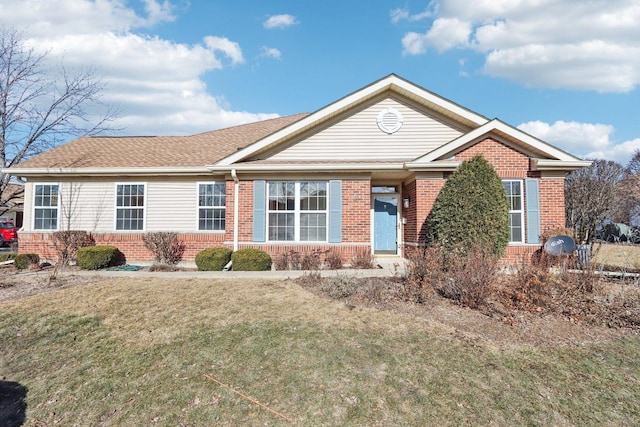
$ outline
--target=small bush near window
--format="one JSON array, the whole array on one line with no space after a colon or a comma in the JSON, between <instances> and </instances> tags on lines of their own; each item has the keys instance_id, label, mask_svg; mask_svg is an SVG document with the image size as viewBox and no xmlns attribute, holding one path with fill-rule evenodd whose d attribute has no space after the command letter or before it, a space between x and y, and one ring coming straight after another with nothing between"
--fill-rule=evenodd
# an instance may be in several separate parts
<instances>
[{"instance_id":1,"label":"small bush near window","mask_svg":"<svg viewBox=\"0 0 640 427\"><path fill-rule=\"evenodd\" d=\"M335 270L343 268L343 262L342 255L338 250L332 249L326 254L325 259L326 264L328 269Z\"/></svg>"},{"instance_id":2,"label":"small bush near window","mask_svg":"<svg viewBox=\"0 0 640 427\"><path fill-rule=\"evenodd\" d=\"M239 250L233 253L231 258L232 260L232 268L236 271L267 271L271 269L272 259L267 253L261 250L252 248L248 248Z\"/></svg>"},{"instance_id":3,"label":"small bush near window","mask_svg":"<svg viewBox=\"0 0 640 427\"><path fill-rule=\"evenodd\" d=\"M14 261L14 267L19 270L23 270L39 264L40 258L38 254L30 253L25 253L23 254L19 254L15 256Z\"/></svg>"},{"instance_id":4,"label":"small bush near window","mask_svg":"<svg viewBox=\"0 0 640 427\"><path fill-rule=\"evenodd\" d=\"M208 248L201 251L195 256L195 261L198 271L222 271L224 267L231 259L232 252L230 249L223 247L215 247L213 248Z\"/></svg>"},{"instance_id":5,"label":"small bush near window","mask_svg":"<svg viewBox=\"0 0 640 427\"><path fill-rule=\"evenodd\" d=\"M146 248L153 252L156 262L164 264L175 265L181 260L185 249L185 244L179 240L177 234L172 232L151 232L143 235L143 240Z\"/></svg>"},{"instance_id":6,"label":"small bush near window","mask_svg":"<svg viewBox=\"0 0 640 427\"><path fill-rule=\"evenodd\" d=\"M90 270L95 270L107 267L114 264L118 258L119 254L119 249L113 246L100 245L96 246L91 246L80 248L77 253L77 264L81 269Z\"/></svg>"},{"instance_id":7,"label":"small bush near window","mask_svg":"<svg viewBox=\"0 0 640 427\"><path fill-rule=\"evenodd\" d=\"M304 254L301 261L300 266L302 270L319 270L322 264L321 259L321 254L324 252L317 250L310 253Z\"/></svg>"},{"instance_id":8,"label":"small bush near window","mask_svg":"<svg viewBox=\"0 0 640 427\"><path fill-rule=\"evenodd\" d=\"M353 257L351 264L353 268L360 269L374 269L374 261L375 257L374 256L369 248L362 248L357 250Z\"/></svg>"},{"instance_id":9,"label":"small bush near window","mask_svg":"<svg viewBox=\"0 0 640 427\"><path fill-rule=\"evenodd\" d=\"M90 234L85 231L73 230L65 230L53 233L52 238L55 249L58 256L58 264L63 266L68 265L71 261L75 261L77 252L82 247L96 245Z\"/></svg>"},{"instance_id":10,"label":"small bush near window","mask_svg":"<svg viewBox=\"0 0 640 427\"><path fill-rule=\"evenodd\" d=\"M277 255L274 261L275 269L278 270L301 270L301 254L294 250L290 250Z\"/></svg>"}]
</instances>

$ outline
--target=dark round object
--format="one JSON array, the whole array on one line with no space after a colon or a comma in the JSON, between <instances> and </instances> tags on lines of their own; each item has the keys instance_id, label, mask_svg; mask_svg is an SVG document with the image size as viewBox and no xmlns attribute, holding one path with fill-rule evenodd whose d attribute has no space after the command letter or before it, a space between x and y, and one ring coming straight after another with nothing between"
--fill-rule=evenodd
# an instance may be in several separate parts
<instances>
[{"instance_id":1,"label":"dark round object","mask_svg":"<svg viewBox=\"0 0 640 427\"><path fill-rule=\"evenodd\" d=\"M544 249L548 254L556 256L565 255L571 254L576 248L575 241L570 236L564 235L559 235L553 237L546 242L544 246Z\"/></svg>"}]
</instances>

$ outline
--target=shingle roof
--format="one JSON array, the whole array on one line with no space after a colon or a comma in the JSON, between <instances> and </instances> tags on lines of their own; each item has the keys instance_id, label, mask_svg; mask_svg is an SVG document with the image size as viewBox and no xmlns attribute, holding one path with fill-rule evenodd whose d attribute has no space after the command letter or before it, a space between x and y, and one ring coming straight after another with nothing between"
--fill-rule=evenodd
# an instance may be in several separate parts
<instances>
[{"instance_id":1,"label":"shingle roof","mask_svg":"<svg viewBox=\"0 0 640 427\"><path fill-rule=\"evenodd\" d=\"M81 137L14 166L18 168L113 168L129 167L133 168L150 167L193 167L209 165L307 116L307 113L293 115L236 126L188 136L141 136L119 137Z\"/></svg>"}]
</instances>

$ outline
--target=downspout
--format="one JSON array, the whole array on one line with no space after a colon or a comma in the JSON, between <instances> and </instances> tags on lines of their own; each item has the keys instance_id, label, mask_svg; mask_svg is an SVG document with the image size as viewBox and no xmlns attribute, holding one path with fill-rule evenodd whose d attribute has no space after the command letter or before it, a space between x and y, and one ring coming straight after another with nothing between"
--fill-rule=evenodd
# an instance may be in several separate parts
<instances>
[{"instance_id":1,"label":"downspout","mask_svg":"<svg viewBox=\"0 0 640 427\"><path fill-rule=\"evenodd\" d=\"M238 239L239 233L238 229L239 219L239 180L235 169L231 169L231 175L234 181L234 224L233 247L234 252L238 250Z\"/></svg>"}]
</instances>

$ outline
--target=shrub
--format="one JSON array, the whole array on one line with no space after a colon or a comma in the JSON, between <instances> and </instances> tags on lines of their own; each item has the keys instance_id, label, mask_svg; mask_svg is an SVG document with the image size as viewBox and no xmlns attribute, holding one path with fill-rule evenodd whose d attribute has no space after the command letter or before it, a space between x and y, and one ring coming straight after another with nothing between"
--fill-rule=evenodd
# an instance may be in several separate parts
<instances>
[{"instance_id":1,"label":"shrub","mask_svg":"<svg viewBox=\"0 0 640 427\"><path fill-rule=\"evenodd\" d=\"M38 254L30 253L25 253L23 254L19 254L15 256L14 261L14 267L19 270L23 270L39 264L40 258Z\"/></svg>"},{"instance_id":2,"label":"shrub","mask_svg":"<svg viewBox=\"0 0 640 427\"><path fill-rule=\"evenodd\" d=\"M319 270L322 264L321 257L323 251L315 250L310 253L304 254L301 261L300 266L302 270Z\"/></svg>"},{"instance_id":3,"label":"shrub","mask_svg":"<svg viewBox=\"0 0 640 427\"><path fill-rule=\"evenodd\" d=\"M346 298L354 294L359 286L359 283L357 278L345 275L337 275L339 276L325 278L322 283L322 291L326 292L330 297L335 299Z\"/></svg>"},{"instance_id":4,"label":"shrub","mask_svg":"<svg viewBox=\"0 0 640 427\"><path fill-rule=\"evenodd\" d=\"M332 249L325 255L325 263L329 269L334 270L341 269L343 266L343 261L342 254L338 250Z\"/></svg>"},{"instance_id":5,"label":"shrub","mask_svg":"<svg viewBox=\"0 0 640 427\"><path fill-rule=\"evenodd\" d=\"M415 248L407 251L406 256L406 266L405 275L403 279L403 287L401 297L408 301L420 303L425 302L428 297L433 294L434 289L434 285L439 279L442 273L441 252L438 247L431 247L423 248Z\"/></svg>"},{"instance_id":6,"label":"shrub","mask_svg":"<svg viewBox=\"0 0 640 427\"><path fill-rule=\"evenodd\" d=\"M0 262L6 262L4 261L14 260L17 255L18 254L12 253L6 253L4 254L0 254Z\"/></svg>"},{"instance_id":7,"label":"shrub","mask_svg":"<svg viewBox=\"0 0 640 427\"><path fill-rule=\"evenodd\" d=\"M271 269L272 259L267 253L261 250L252 248L238 250L231 255L233 270L240 271L267 271Z\"/></svg>"},{"instance_id":8,"label":"shrub","mask_svg":"<svg viewBox=\"0 0 640 427\"><path fill-rule=\"evenodd\" d=\"M82 247L94 245L95 243L90 235L86 231L76 230L64 230L53 233L52 238L55 249L58 256L58 264L63 266L68 265L71 261L75 261L78 249Z\"/></svg>"},{"instance_id":9,"label":"shrub","mask_svg":"<svg viewBox=\"0 0 640 427\"><path fill-rule=\"evenodd\" d=\"M212 248L208 248L201 251L195 256L195 261L198 271L222 271L224 267L231 259L232 251L225 247L216 247Z\"/></svg>"},{"instance_id":10,"label":"shrub","mask_svg":"<svg viewBox=\"0 0 640 427\"><path fill-rule=\"evenodd\" d=\"M369 248L360 248L362 249L357 249L353 257L351 264L352 267L358 269L370 269L374 268L374 261L375 257L374 256Z\"/></svg>"},{"instance_id":11,"label":"shrub","mask_svg":"<svg viewBox=\"0 0 640 427\"><path fill-rule=\"evenodd\" d=\"M77 251L77 264L81 269L90 270L95 270L107 267L114 264L117 260L119 255L119 249L113 246L101 245L89 246L81 248Z\"/></svg>"},{"instance_id":12,"label":"shrub","mask_svg":"<svg viewBox=\"0 0 640 427\"><path fill-rule=\"evenodd\" d=\"M181 260L184 253L185 247L184 243L179 240L177 234L172 232L151 232L143 235L143 240L146 248L153 252L155 257L155 261L164 264L175 265Z\"/></svg>"},{"instance_id":13,"label":"shrub","mask_svg":"<svg viewBox=\"0 0 640 427\"><path fill-rule=\"evenodd\" d=\"M509 240L509 202L503 184L492 166L481 156L477 156L462 163L448 179L437 197L432 210L427 220L427 234L429 242L439 244L448 252L456 248L462 256L467 250L479 244L489 249L491 254L498 258L503 254Z\"/></svg>"},{"instance_id":14,"label":"shrub","mask_svg":"<svg viewBox=\"0 0 640 427\"><path fill-rule=\"evenodd\" d=\"M278 270L301 270L301 254L294 250L289 250L278 255L274 261L275 269Z\"/></svg>"},{"instance_id":15,"label":"shrub","mask_svg":"<svg viewBox=\"0 0 640 427\"><path fill-rule=\"evenodd\" d=\"M444 296L471 308L478 308L485 305L492 290L492 285L495 281L497 276L497 260L489 248L478 244L471 248L464 250L465 256L451 256L447 252L447 261L443 275L439 282L437 290Z\"/></svg>"}]
</instances>

